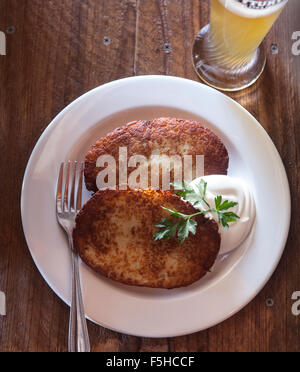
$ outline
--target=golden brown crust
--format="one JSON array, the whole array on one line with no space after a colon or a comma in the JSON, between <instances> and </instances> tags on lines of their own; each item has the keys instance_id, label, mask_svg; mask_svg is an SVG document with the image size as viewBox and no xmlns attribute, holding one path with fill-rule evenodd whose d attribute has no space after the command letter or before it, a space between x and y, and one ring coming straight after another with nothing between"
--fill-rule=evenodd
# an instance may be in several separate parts
<instances>
[{"instance_id":1,"label":"golden brown crust","mask_svg":"<svg viewBox=\"0 0 300 372\"><path fill-rule=\"evenodd\" d=\"M130 285L169 289L189 285L203 277L211 268L215 261L220 249L220 239L217 223L202 216L197 217L198 226L196 235L191 235L180 245L176 237L166 241L153 242L153 236L156 231L155 225L163 217L170 217L160 206L176 209L185 214L190 214L196 211L190 204L183 201L178 196L168 192L150 190L126 191L103 190L98 192L91 198L78 215L76 221L76 226L73 233L74 245L83 261L97 272L113 280Z\"/></svg>"},{"instance_id":2,"label":"golden brown crust","mask_svg":"<svg viewBox=\"0 0 300 372\"><path fill-rule=\"evenodd\" d=\"M99 156L104 155L112 155L117 161L119 154L119 147L127 147L128 151L128 158L136 154L146 156L148 160L154 151L170 156L179 154L182 158L185 155L204 155L205 167L204 171L205 175L218 174L227 174L229 160L227 151L221 140L210 130L204 127L198 122L190 120L185 120L170 118L162 118L149 121L138 121L119 128L110 133L105 137L100 139L92 148L86 156L85 165L85 180L87 189L93 191L97 191L96 180L97 175L102 169L96 167L96 162ZM133 170L129 168L129 173Z\"/></svg>"}]
</instances>

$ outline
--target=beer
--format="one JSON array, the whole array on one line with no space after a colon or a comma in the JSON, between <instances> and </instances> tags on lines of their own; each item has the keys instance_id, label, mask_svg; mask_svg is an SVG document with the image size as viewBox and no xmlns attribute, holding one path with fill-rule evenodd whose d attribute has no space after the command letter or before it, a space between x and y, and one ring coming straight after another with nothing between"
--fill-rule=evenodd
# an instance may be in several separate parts
<instances>
[{"instance_id":1,"label":"beer","mask_svg":"<svg viewBox=\"0 0 300 372\"><path fill-rule=\"evenodd\" d=\"M250 8L236 0L211 0L211 12L210 21L212 42L215 47L222 49L224 55L236 58L242 58L251 57L258 47L282 11L286 1L281 1L274 5L270 5L265 8ZM265 1L255 2L258 3L268 3ZM269 1L269 5L276 2Z\"/></svg>"},{"instance_id":2,"label":"beer","mask_svg":"<svg viewBox=\"0 0 300 372\"><path fill-rule=\"evenodd\" d=\"M193 59L195 68L199 76L208 84L219 89L231 91L242 89L254 83L264 70L266 59L265 51L260 46L264 38L282 11L288 0L211 0L210 19L210 24L202 29L196 38L193 49Z\"/></svg>"}]
</instances>

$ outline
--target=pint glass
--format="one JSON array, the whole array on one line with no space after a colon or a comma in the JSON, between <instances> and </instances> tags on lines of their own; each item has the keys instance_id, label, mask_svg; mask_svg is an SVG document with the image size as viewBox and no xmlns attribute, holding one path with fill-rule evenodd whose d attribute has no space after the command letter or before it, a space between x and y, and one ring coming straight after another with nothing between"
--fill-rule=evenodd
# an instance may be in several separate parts
<instances>
[{"instance_id":1,"label":"pint glass","mask_svg":"<svg viewBox=\"0 0 300 372\"><path fill-rule=\"evenodd\" d=\"M200 31L195 40L193 47L193 60L194 66L199 77L209 85L221 90L230 91L235 91L243 89L254 83L259 77L264 69L266 61L266 55L264 50L261 46L262 41L282 11L288 0L210 0L210 24L206 26Z\"/></svg>"}]
</instances>

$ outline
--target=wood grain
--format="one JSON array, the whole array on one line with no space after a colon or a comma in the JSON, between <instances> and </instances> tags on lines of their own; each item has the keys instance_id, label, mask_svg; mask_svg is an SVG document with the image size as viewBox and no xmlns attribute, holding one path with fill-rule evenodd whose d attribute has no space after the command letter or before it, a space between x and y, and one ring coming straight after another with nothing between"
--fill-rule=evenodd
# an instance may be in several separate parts
<instances>
[{"instance_id":1,"label":"wood grain","mask_svg":"<svg viewBox=\"0 0 300 372\"><path fill-rule=\"evenodd\" d=\"M42 278L31 259L22 232L19 203L22 179L28 159L35 143L52 118L79 95L103 83L127 76L147 74L168 74L198 80L191 63L191 47L194 36L208 21L208 0L1 0L0 5L0 31L6 31L9 26L15 26L15 32L7 34L7 56L0 56L0 148L1 152L0 183L1 208L0 213L0 288L7 295L7 315L0 318L0 351L66 351L69 309L50 289ZM242 92L230 94L259 120L274 141L287 169L293 200L292 225L285 253L273 277L256 299L235 316L213 328L196 334L178 338L153 340L122 335L88 323L93 351L300 351L300 318L291 314L292 293L300 289L300 240L298 231L300 224L300 56L293 56L291 34L299 29L300 2L292 0L264 42L268 52L268 65L261 79L252 87ZM271 44L276 44L279 50L278 54L271 54ZM274 307L266 307L268 297L274 300Z\"/></svg>"}]
</instances>

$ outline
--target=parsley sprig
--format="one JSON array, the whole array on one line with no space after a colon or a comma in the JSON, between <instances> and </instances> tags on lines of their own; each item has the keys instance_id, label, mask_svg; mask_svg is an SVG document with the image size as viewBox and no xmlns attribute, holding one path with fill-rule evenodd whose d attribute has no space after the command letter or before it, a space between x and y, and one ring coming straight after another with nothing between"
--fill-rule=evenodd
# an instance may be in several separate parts
<instances>
[{"instance_id":1,"label":"parsley sprig","mask_svg":"<svg viewBox=\"0 0 300 372\"><path fill-rule=\"evenodd\" d=\"M190 233L194 235L196 234L197 226L197 222L194 218L199 215L211 213L216 213L218 217L218 221L225 229L229 229L229 223L236 222L240 217L229 209L234 207L239 204L236 202L231 202L227 200L223 200L222 196L218 196L214 199L215 207L212 209L206 199L207 183L203 179L196 185L197 191L189 184L184 182L171 185L177 190L176 194L180 196L194 206L201 206L203 210L194 214L188 215L181 213L175 209L172 210L165 207L161 207L168 212L173 219L164 218L155 226L158 230L154 236L154 241L163 240L168 240L177 236L180 243L183 243Z\"/></svg>"}]
</instances>

